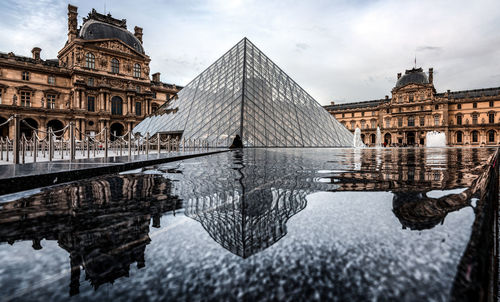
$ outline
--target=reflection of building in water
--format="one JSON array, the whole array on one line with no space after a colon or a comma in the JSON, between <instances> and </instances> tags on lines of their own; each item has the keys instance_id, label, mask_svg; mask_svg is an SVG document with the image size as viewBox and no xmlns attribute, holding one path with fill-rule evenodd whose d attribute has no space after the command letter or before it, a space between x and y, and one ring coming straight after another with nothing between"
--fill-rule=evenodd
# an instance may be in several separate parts
<instances>
[{"instance_id":1,"label":"reflection of building in water","mask_svg":"<svg viewBox=\"0 0 500 302\"><path fill-rule=\"evenodd\" d=\"M425 192L395 192L393 200L393 211L396 216L404 228L408 228L412 230L416 230L431 229L439 223L443 224L445 218L448 213L456 211L470 205L470 189L469 189L459 194L451 194L438 198L431 198L427 196Z\"/></svg>"},{"instance_id":2,"label":"reflection of building in water","mask_svg":"<svg viewBox=\"0 0 500 302\"><path fill-rule=\"evenodd\" d=\"M299 190L287 190L271 188L257 189L250 192L241 194L239 191L229 192L198 198L190 198L184 206L186 215L200 222L213 239L226 249L239 256L246 258L270 246L287 234L286 223L288 219L305 208L307 203L306 199L307 191Z\"/></svg>"},{"instance_id":3,"label":"reflection of building in water","mask_svg":"<svg viewBox=\"0 0 500 302\"><path fill-rule=\"evenodd\" d=\"M22 240L32 240L34 249L41 249L41 240L57 240L59 245L70 253L71 271L71 279L70 294L77 294L79 290L80 271L83 266L86 277L95 288L103 284L128 275L130 265L136 261L139 268L145 266L144 253L146 245L151 241L148 235L150 222L152 218L154 227L159 227L159 219L163 213L180 208L181 203L175 196L171 196L171 184L169 180L156 175L121 175L93 179L51 188L29 197L4 204L0 216L0 242L12 243Z\"/></svg>"},{"instance_id":4,"label":"reflection of building in water","mask_svg":"<svg viewBox=\"0 0 500 302\"><path fill-rule=\"evenodd\" d=\"M287 234L286 223L288 219L305 208L307 202L305 198L307 194L325 186L306 180L312 176L306 173L297 173L296 167L304 167L303 158L286 156L280 153L266 152L249 149L243 152L237 151L219 157L219 169L185 169L179 181L174 183L174 187L179 190L175 192L184 200L185 214L201 223L213 239L226 249L235 254L244 258L248 257L270 246Z\"/></svg>"},{"instance_id":5,"label":"reflection of building in water","mask_svg":"<svg viewBox=\"0 0 500 302\"><path fill-rule=\"evenodd\" d=\"M363 149L362 152L360 168L354 166L352 170L340 171L336 173L320 175L323 179L340 186L334 191L373 191L414 192L468 187L483 171L485 159L491 156L491 150L485 149L452 149L447 152L425 149L404 148L394 149L390 152L373 149ZM379 157L383 159L379 162L375 159Z\"/></svg>"}]
</instances>

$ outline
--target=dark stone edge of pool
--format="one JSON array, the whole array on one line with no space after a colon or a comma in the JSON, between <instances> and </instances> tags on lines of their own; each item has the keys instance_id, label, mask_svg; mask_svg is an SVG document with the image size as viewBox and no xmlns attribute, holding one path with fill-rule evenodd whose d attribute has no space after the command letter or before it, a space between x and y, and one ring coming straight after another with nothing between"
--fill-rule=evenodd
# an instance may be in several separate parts
<instances>
[{"instance_id":1,"label":"dark stone edge of pool","mask_svg":"<svg viewBox=\"0 0 500 302\"><path fill-rule=\"evenodd\" d=\"M213 151L207 152L182 155L177 156L127 162L111 165L107 165L69 170L65 170L40 174L26 175L0 179L0 195L8 194L33 189L59 184L102 175L117 173L129 170L137 169L142 167L177 161L216 154L231 151L226 149L224 150Z\"/></svg>"},{"instance_id":2,"label":"dark stone edge of pool","mask_svg":"<svg viewBox=\"0 0 500 302\"><path fill-rule=\"evenodd\" d=\"M472 228L471 237L459 263L455 277L450 297L450 301L497 301L498 285L498 220L499 200L498 196L499 184L499 168L498 164L500 149L498 149L488 162L486 169L483 173L476 181L473 189L479 198L475 211L476 216Z\"/></svg>"}]
</instances>

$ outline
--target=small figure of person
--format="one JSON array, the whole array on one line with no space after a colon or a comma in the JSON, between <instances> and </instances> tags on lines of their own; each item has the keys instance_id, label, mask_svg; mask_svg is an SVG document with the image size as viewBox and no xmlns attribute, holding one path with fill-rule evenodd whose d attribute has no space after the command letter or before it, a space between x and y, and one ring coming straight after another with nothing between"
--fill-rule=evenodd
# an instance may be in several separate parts
<instances>
[{"instance_id":1,"label":"small figure of person","mask_svg":"<svg viewBox=\"0 0 500 302\"><path fill-rule=\"evenodd\" d=\"M230 149L241 148L243 148L243 146L241 138L239 135L236 135L231 145L232 146L229 146Z\"/></svg>"}]
</instances>

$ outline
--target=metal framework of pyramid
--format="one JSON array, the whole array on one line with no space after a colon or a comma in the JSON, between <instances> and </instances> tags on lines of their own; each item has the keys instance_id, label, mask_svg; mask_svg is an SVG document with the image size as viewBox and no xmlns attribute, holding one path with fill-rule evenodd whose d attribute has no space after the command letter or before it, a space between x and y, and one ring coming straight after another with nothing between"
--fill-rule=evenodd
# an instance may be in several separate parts
<instances>
[{"instance_id":1,"label":"metal framework of pyramid","mask_svg":"<svg viewBox=\"0 0 500 302\"><path fill-rule=\"evenodd\" d=\"M237 133L242 138L244 147L350 147L353 143L353 135L314 99L246 38L244 38L179 92L178 97L159 110L158 114L148 117L136 126L132 132L153 135L157 133L181 133L184 140L206 140L213 146L228 147Z\"/></svg>"}]
</instances>

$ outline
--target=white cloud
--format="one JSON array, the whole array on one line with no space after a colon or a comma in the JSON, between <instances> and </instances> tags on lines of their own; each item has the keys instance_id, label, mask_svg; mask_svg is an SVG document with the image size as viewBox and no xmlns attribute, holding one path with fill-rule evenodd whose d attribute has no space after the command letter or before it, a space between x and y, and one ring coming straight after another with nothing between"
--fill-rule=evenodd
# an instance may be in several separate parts
<instances>
[{"instance_id":1,"label":"white cloud","mask_svg":"<svg viewBox=\"0 0 500 302\"><path fill-rule=\"evenodd\" d=\"M151 71L161 71L163 81L184 85L241 39L246 36L321 103L326 104L331 101L355 101L381 98L391 93L397 74L412 66L415 54L418 64L425 68L434 67L436 88L440 91L500 86L496 62L500 62L500 3L496 1L397 1L393 0L373 1L272 1L255 0L225 1L220 0L204 1L181 0L169 1L154 0L145 2L106 0L107 9L117 18L126 18L130 30L135 24L144 28L144 46L151 59ZM33 46L43 47L45 57L55 57L66 40L66 3L57 1L37 1L19 2L7 1L0 15L0 50L28 55ZM73 1L79 7L80 21L93 7L103 12L103 1Z\"/></svg>"}]
</instances>

